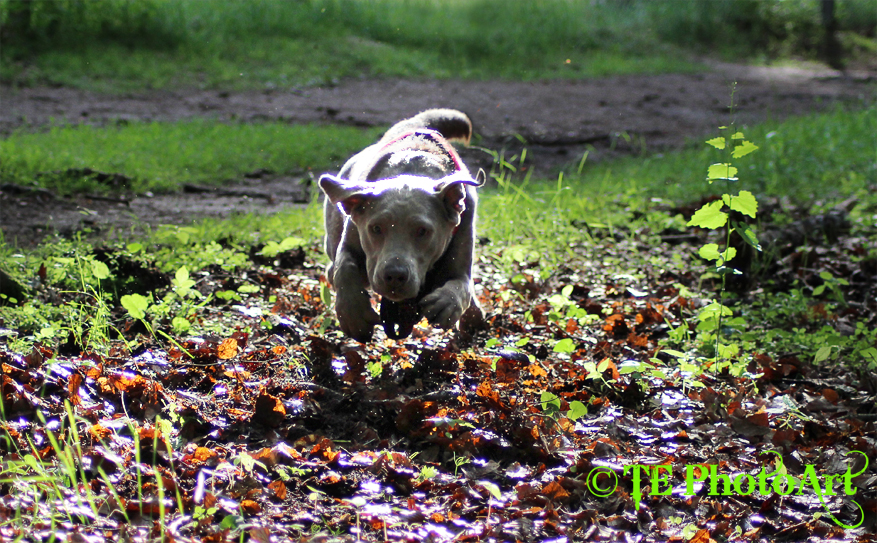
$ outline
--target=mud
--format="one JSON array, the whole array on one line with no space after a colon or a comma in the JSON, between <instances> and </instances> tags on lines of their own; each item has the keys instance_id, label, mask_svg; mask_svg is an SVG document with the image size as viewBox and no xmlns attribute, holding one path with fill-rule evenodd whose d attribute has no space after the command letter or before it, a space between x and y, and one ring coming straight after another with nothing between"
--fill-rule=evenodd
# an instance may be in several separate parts
<instances>
[{"instance_id":1,"label":"mud","mask_svg":"<svg viewBox=\"0 0 877 543\"><path fill-rule=\"evenodd\" d=\"M716 127L727 122L731 83L736 81L736 121L743 125L829 109L839 102L857 102L873 99L876 72L841 73L825 69L767 68L714 64L708 73L623 76L598 79L525 82L503 81L411 80L350 80L333 87L237 92L207 90L155 91L111 96L70 88L12 88L0 85L0 135L19 129L39 129L54 122L104 124L128 120L158 121L202 117L249 122L276 120L293 123L332 123L359 126L386 126L429 107L453 107L467 112L474 121L477 146L514 152L526 144L531 163L544 172L579 159L586 149L591 149L590 161L627 153L677 148L690 139L714 132ZM208 194L139 195L127 201L100 200L83 196L65 199L45 194L0 190L0 224L7 242L30 246L51 231L68 233L87 225L97 230L124 229L141 224L184 224L205 216L223 216L239 212L273 212L289 206L302 205L300 179L291 178L242 179L235 194ZM489 166L491 159L485 152L471 149L462 154L470 167Z\"/></svg>"}]
</instances>

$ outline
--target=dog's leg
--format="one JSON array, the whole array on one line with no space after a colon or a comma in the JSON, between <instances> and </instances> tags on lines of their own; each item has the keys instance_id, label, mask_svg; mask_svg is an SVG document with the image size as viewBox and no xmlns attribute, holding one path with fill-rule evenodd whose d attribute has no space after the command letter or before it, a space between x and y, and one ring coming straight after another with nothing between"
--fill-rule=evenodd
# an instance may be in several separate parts
<instances>
[{"instance_id":1,"label":"dog's leg","mask_svg":"<svg viewBox=\"0 0 877 543\"><path fill-rule=\"evenodd\" d=\"M371 297L367 289L369 285L364 256L360 251L353 250L352 246L358 245L358 235L351 231L356 229L349 224L345 232L334 261L331 267L332 275L330 279L335 288L336 293L335 310L341 329L348 336L361 342L366 342L371 339L374 327L380 323L381 319L371 306Z\"/></svg>"},{"instance_id":2,"label":"dog's leg","mask_svg":"<svg viewBox=\"0 0 877 543\"><path fill-rule=\"evenodd\" d=\"M429 322L444 328L451 328L470 306L474 296L472 280L473 254L475 239L475 206L477 199L474 189L467 187L467 206L462 215L460 225L444 255L435 265L430 274L435 280L435 289L425 295L420 302L420 306Z\"/></svg>"}]
</instances>

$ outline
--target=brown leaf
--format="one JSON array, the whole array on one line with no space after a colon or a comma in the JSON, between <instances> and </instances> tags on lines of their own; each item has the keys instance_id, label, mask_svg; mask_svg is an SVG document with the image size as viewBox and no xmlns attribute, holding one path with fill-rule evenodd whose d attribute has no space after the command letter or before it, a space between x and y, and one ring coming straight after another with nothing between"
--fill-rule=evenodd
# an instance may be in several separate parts
<instances>
[{"instance_id":1,"label":"brown leaf","mask_svg":"<svg viewBox=\"0 0 877 543\"><path fill-rule=\"evenodd\" d=\"M91 437L95 440L99 441L105 439L111 435L112 435L112 431L98 423L93 425L88 428L88 432Z\"/></svg>"},{"instance_id":2,"label":"brown leaf","mask_svg":"<svg viewBox=\"0 0 877 543\"><path fill-rule=\"evenodd\" d=\"M218 457L218 454L214 450L204 447L198 447L193 455L193 457L196 461L204 463L214 459Z\"/></svg>"},{"instance_id":3,"label":"brown leaf","mask_svg":"<svg viewBox=\"0 0 877 543\"><path fill-rule=\"evenodd\" d=\"M279 398L269 395L263 390L255 401L254 412L251 420L256 423L271 427L277 427L283 422L286 412L282 402Z\"/></svg>"},{"instance_id":4,"label":"brown leaf","mask_svg":"<svg viewBox=\"0 0 877 543\"><path fill-rule=\"evenodd\" d=\"M839 394L833 389L826 388L821 391L822 396L828 401L835 405L837 405L839 401Z\"/></svg>"},{"instance_id":5,"label":"brown leaf","mask_svg":"<svg viewBox=\"0 0 877 543\"><path fill-rule=\"evenodd\" d=\"M688 543L716 543L714 539L711 538L709 534L709 530L705 529L700 529Z\"/></svg>"},{"instance_id":6,"label":"brown leaf","mask_svg":"<svg viewBox=\"0 0 877 543\"><path fill-rule=\"evenodd\" d=\"M233 338L227 338L218 345L216 349L217 357L222 360L227 360L235 357L238 352L238 341Z\"/></svg>"},{"instance_id":7,"label":"brown leaf","mask_svg":"<svg viewBox=\"0 0 877 543\"><path fill-rule=\"evenodd\" d=\"M262 509L260 505L256 502L250 499L246 499L241 502L241 508L244 513L250 516L253 516L261 513Z\"/></svg>"},{"instance_id":8,"label":"brown leaf","mask_svg":"<svg viewBox=\"0 0 877 543\"><path fill-rule=\"evenodd\" d=\"M569 502L571 495L569 491L562 486L559 480L554 480L543 487L542 492L543 495L553 502L560 503L565 503Z\"/></svg>"},{"instance_id":9,"label":"brown leaf","mask_svg":"<svg viewBox=\"0 0 877 543\"><path fill-rule=\"evenodd\" d=\"M497 360L496 367L496 381L503 383L513 383L517 381L520 373L517 368L519 364L517 361L502 357Z\"/></svg>"},{"instance_id":10,"label":"brown leaf","mask_svg":"<svg viewBox=\"0 0 877 543\"><path fill-rule=\"evenodd\" d=\"M271 492L273 497L281 501L285 500L287 494L287 490L286 486L283 481L277 480L268 484L268 487Z\"/></svg>"},{"instance_id":11,"label":"brown leaf","mask_svg":"<svg viewBox=\"0 0 877 543\"><path fill-rule=\"evenodd\" d=\"M68 389L68 393L71 404L76 405L80 405L82 400L79 394L79 390L83 380L82 376L78 373L72 373L69 378L67 387Z\"/></svg>"}]
</instances>

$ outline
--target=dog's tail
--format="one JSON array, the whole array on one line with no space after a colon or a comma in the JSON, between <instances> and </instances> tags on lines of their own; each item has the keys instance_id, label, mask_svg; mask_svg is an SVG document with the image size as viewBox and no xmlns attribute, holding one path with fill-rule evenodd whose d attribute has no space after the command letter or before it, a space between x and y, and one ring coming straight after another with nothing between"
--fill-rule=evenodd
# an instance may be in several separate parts
<instances>
[{"instance_id":1,"label":"dog's tail","mask_svg":"<svg viewBox=\"0 0 877 543\"><path fill-rule=\"evenodd\" d=\"M393 140L407 133L420 129L429 129L437 131L447 140L456 140L468 144L472 134L472 122L465 113L451 109L429 109L409 119L401 121L389 129L381 139L385 141Z\"/></svg>"}]
</instances>

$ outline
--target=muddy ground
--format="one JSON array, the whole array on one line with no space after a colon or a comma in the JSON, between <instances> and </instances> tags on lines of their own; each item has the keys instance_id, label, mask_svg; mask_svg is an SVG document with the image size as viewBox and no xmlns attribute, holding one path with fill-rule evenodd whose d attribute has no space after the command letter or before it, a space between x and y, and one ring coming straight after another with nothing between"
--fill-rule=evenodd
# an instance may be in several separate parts
<instances>
[{"instance_id":1,"label":"muddy ground","mask_svg":"<svg viewBox=\"0 0 877 543\"><path fill-rule=\"evenodd\" d=\"M105 95L69 88L14 88L0 85L0 134L5 135L19 128L37 129L54 122L107 124L124 120L173 120L200 117L245 121L281 120L292 123L334 123L361 126L386 126L429 107L454 107L469 113L475 123L477 145L497 150L505 148L514 152L523 145L516 136L523 137L533 164L543 172L579 159L586 149L593 148L589 160L600 160L613 155L679 147L690 139L713 133L718 125L727 123L730 85L736 80L737 121L742 125L828 109L838 102L872 100L877 72L839 73L831 70L796 68L759 68L715 63L708 73L625 76L574 81L558 80L536 82L428 80L350 80L331 87L241 92L199 90L179 91L154 91L121 95ZM241 180L231 191L215 194L198 192L164 195L139 195L125 201L86 197L64 198L5 185L0 192L0 224L6 241L27 247L51 232L69 233L86 226L96 230L123 229L140 224L184 224L205 216L224 216L239 212L271 212L302 203L300 179L263 176ZM470 167L489 166L491 158L482 151L467 150L462 154ZM621 134L633 137L629 143Z\"/></svg>"}]
</instances>

